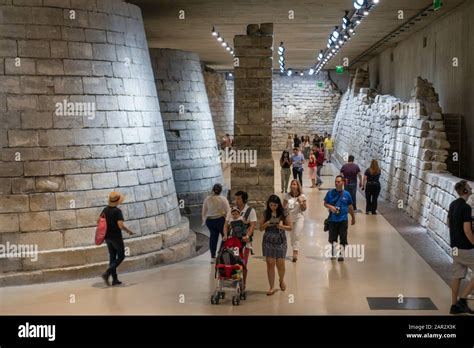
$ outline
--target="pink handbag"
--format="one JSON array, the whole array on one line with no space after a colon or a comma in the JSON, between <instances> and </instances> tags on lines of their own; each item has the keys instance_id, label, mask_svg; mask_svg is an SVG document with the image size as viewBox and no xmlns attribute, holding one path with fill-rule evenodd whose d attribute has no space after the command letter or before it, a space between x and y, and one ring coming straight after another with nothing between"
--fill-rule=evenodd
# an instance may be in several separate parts
<instances>
[{"instance_id":1,"label":"pink handbag","mask_svg":"<svg viewBox=\"0 0 474 348\"><path fill-rule=\"evenodd\" d=\"M98 226L97 224L96 230L95 241L96 245L100 245L104 242L107 231L107 223L104 212L102 213L99 219Z\"/></svg>"}]
</instances>

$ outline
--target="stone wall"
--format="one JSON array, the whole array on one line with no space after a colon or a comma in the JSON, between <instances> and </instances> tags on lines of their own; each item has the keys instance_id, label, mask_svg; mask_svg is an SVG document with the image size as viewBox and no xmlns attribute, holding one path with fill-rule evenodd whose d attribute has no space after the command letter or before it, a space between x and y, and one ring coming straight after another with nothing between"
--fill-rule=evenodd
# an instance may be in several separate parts
<instances>
[{"instance_id":1,"label":"stone wall","mask_svg":"<svg viewBox=\"0 0 474 348\"><path fill-rule=\"evenodd\" d=\"M204 72L204 76L207 93L218 144L222 142L223 137L227 134L233 134L234 130L234 82L230 79L226 79L225 73L221 73L206 69Z\"/></svg>"},{"instance_id":2,"label":"stone wall","mask_svg":"<svg viewBox=\"0 0 474 348\"><path fill-rule=\"evenodd\" d=\"M216 137L199 57L196 53L170 49L150 49L150 51L163 121L178 199L182 201L184 207L183 212L190 213L199 213L203 202L215 183L223 183L222 170L217 149Z\"/></svg>"},{"instance_id":3,"label":"stone wall","mask_svg":"<svg viewBox=\"0 0 474 348\"><path fill-rule=\"evenodd\" d=\"M447 224L447 212L450 202L457 198L453 187L460 179L445 172L446 166L445 162L448 152L449 144L446 140L442 118L442 111L438 103L438 97L430 83L420 78L416 78L411 101L405 103L394 97L386 95L378 95L363 86L367 84L366 72L358 70L351 87L342 98L341 105L336 117L333 131L336 157L342 162L351 154L355 155L356 161L364 172L373 158L378 160L382 170L381 182L382 186L381 197L392 202L420 223L440 245L443 249L449 252L449 234Z\"/></svg>"},{"instance_id":4,"label":"stone wall","mask_svg":"<svg viewBox=\"0 0 474 348\"><path fill-rule=\"evenodd\" d=\"M180 216L143 24L139 7L119 1L99 0L37 0L23 1L1 1L0 60L0 232L0 243L37 245L40 252L38 262L20 258L0 260L0 275L0 285L74 278L98 274L98 268L106 267L108 255L105 247L94 246L95 225L100 212L106 204L109 191L118 190L128 197L122 207L127 224L136 234L129 242L131 256L123 269L139 269L189 256L193 250L193 241L189 234L188 222ZM91 106L91 113L80 113L78 107ZM59 109L63 103L71 103L63 110Z\"/></svg>"},{"instance_id":5,"label":"stone wall","mask_svg":"<svg viewBox=\"0 0 474 348\"><path fill-rule=\"evenodd\" d=\"M337 90L336 85L332 83L328 77L327 72L322 72L316 76L286 76L274 75L273 88L273 112L272 149L280 151L286 148L288 134L309 135L322 134L326 131L331 133L334 123L334 119L340 103L341 93Z\"/></svg>"},{"instance_id":6,"label":"stone wall","mask_svg":"<svg viewBox=\"0 0 474 348\"><path fill-rule=\"evenodd\" d=\"M285 148L288 134L308 135L319 134L332 131L335 116L340 103L341 94L335 85L330 80L326 72L322 72L316 76L282 76L278 74L273 74L273 107L272 150L279 151ZM205 72L206 89L208 93L214 125L218 141L227 133L233 134L233 124L234 120L233 107L233 80L225 80L225 74L217 72Z\"/></svg>"}]
</instances>

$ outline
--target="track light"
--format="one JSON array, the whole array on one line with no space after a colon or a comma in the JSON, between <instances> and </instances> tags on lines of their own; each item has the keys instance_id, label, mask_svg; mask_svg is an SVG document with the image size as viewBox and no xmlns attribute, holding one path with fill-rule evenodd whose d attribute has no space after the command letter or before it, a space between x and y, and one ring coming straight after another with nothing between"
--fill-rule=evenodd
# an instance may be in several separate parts
<instances>
[{"instance_id":1,"label":"track light","mask_svg":"<svg viewBox=\"0 0 474 348\"><path fill-rule=\"evenodd\" d=\"M323 56L323 51L321 50L318 56L318 60L321 61L323 59L324 55Z\"/></svg>"},{"instance_id":2,"label":"track light","mask_svg":"<svg viewBox=\"0 0 474 348\"><path fill-rule=\"evenodd\" d=\"M228 45L226 42L222 42L222 46L225 47L229 46Z\"/></svg>"},{"instance_id":3,"label":"track light","mask_svg":"<svg viewBox=\"0 0 474 348\"><path fill-rule=\"evenodd\" d=\"M357 10L361 9L365 4L366 2L366 0L354 0L354 8Z\"/></svg>"},{"instance_id":4,"label":"track light","mask_svg":"<svg viewBox=\"0 0 474 348\"><path fill-rule=\"evenodd\" d=\"M378 4L379 2L379 0L373 0L373 1L374 4Z\"/></svg>"},{"instance_id":5,"label":"track light","mask_svg":"<svg viewBox=\"0 0 474 348\"><path fill-rule=\"evenodd\" d=\"M212 30L212 36L217 36L218 34L215 29L215 27L213 27Z\"/></svg>"},{"instance_id":6,"label":"track light","mask_svg":"<svg viewBox=\"0 0 474 348\"><path fill-rule=\"evenodd\" d=\"M365 16L368 16L369 14L369 12L368 8L365 8L363 12L364 17Z\"/></svg>"},{"instance_id":7,"label":"track light","mask_svg":"<svg viewBox=\"0 0 474 348\"><path fill-rule=\"evenodd\" d=\"M221 41L222 43L223 39L220 35L219 33L217 39L220 43Z\"/></svg>"},{"instance_id":8,"label":"track light","mask_svg":"<svg viewBox=\"0 0 474 348\"><path fill-rule=\"evenodd\" d=\"M231 49L228 45L226 48L227 51L230 51Z\"/></svg>"},{"instance_id":9,"label":"track light","mask_svg":"<svg viewBox=\"0 0 474 348\"><path fill-rule=\"evenodd\" d=\"M349 12L350 11L344 11L346 12L344 17L343 18L342 26L344 30L346 30L350 23L350 20L348 16Z\"/></svg>"},{"instance_id":10,"label":"track light","mask_svg":"<svg viewBox=\"0 0 474 348\"><path fill-rule=\"evenodd\" d=\"M309 71L309 75L313 75L315 72L315 71L312 67Z\"/></svg>"},{"instance_id":11,"label":"track light","mask_svg":"<svg viewBox=\"0 0 474 348\"><path fill-rule=\"evenodd\" d=\"M335 42L336 42L340 35L338 30L338 26L336 26L334 31L333 32L331 36L332 41Z\"/></svg>"},{"instance_id":12,"label":"track light","mask_svg":"<svg viewBox=\"0 0 474 348\"><path fill-rule=\"evenodd\" d=\"M357 17L356 22L355 21L356 25L360 25L361 23L361 17Z\"/></svg>"},{"instance_id":13,"label":"track light","mask_svg":"<svg viewBox=\"0 0 474 348\"><path fill-rule=\"evenodd\" d=\"M292 71L291 69L288 69L287 74L289 76L291 76L293 72Z\"/></svg>"}]
</instances>

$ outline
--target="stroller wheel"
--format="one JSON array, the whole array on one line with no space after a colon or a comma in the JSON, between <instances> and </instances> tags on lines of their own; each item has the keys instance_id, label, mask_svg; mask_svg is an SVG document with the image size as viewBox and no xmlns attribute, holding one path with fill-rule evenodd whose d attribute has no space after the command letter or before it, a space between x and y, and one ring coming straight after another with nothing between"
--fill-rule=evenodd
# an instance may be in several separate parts
<instances>
[{"instance_id":1,"label":"stroller wheel","mask_svg":"<svg viewBox=\"0 0 474 348\"><path fill-rule=\"evenodd\" d=\"M240 299L245 300L246 300L246 295L247 295L245 291L243 291L240 295Z\"/></svg>"},{"instance_id":2,"label":"stroller wheel","mask_svg":"<svg viewBox=\"0 0 474 348\"><path fill-rule=\"evenodd\" d=\"M219 303L219 296L212 295L211 298L211 304L216 305Z\"/></svg>"},{"instance_id":3,"label":"stroller wheel","mask_svg":"<svg viewBox=\"0 0 474 348\"><path fill-rule=\"evenodd\" d=\"M223 291L219 293L220 298L223 299L225 298L225 292Z\"/></svg>"},{"instance_id":4,"label":"stroller wheel","mask_svg":"<svg viewBox=\"0 0 474 348\"><path fill-rule=\"evenodd\" d=\"M239 305L240 303L240 298L236 296L233 296L232 300L232 304L235 306Z\"/></svg>"}]
</instances>

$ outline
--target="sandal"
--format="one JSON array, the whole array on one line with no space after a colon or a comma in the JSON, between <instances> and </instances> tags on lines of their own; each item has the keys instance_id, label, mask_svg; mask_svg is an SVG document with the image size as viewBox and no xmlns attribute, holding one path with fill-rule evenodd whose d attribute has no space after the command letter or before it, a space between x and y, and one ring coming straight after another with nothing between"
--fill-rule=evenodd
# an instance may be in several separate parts
<instances>
[{"instance_id":1,"label":"sandal","mask_svg":"<svg viewBox=\"0 0 474 348\"><path fill-rule=\"evenodd\" d=\"M273 290L269 290L266 294L268 296L274 295L275 291L275 289L271 289Z\"/></svg>"}]
</instances>

